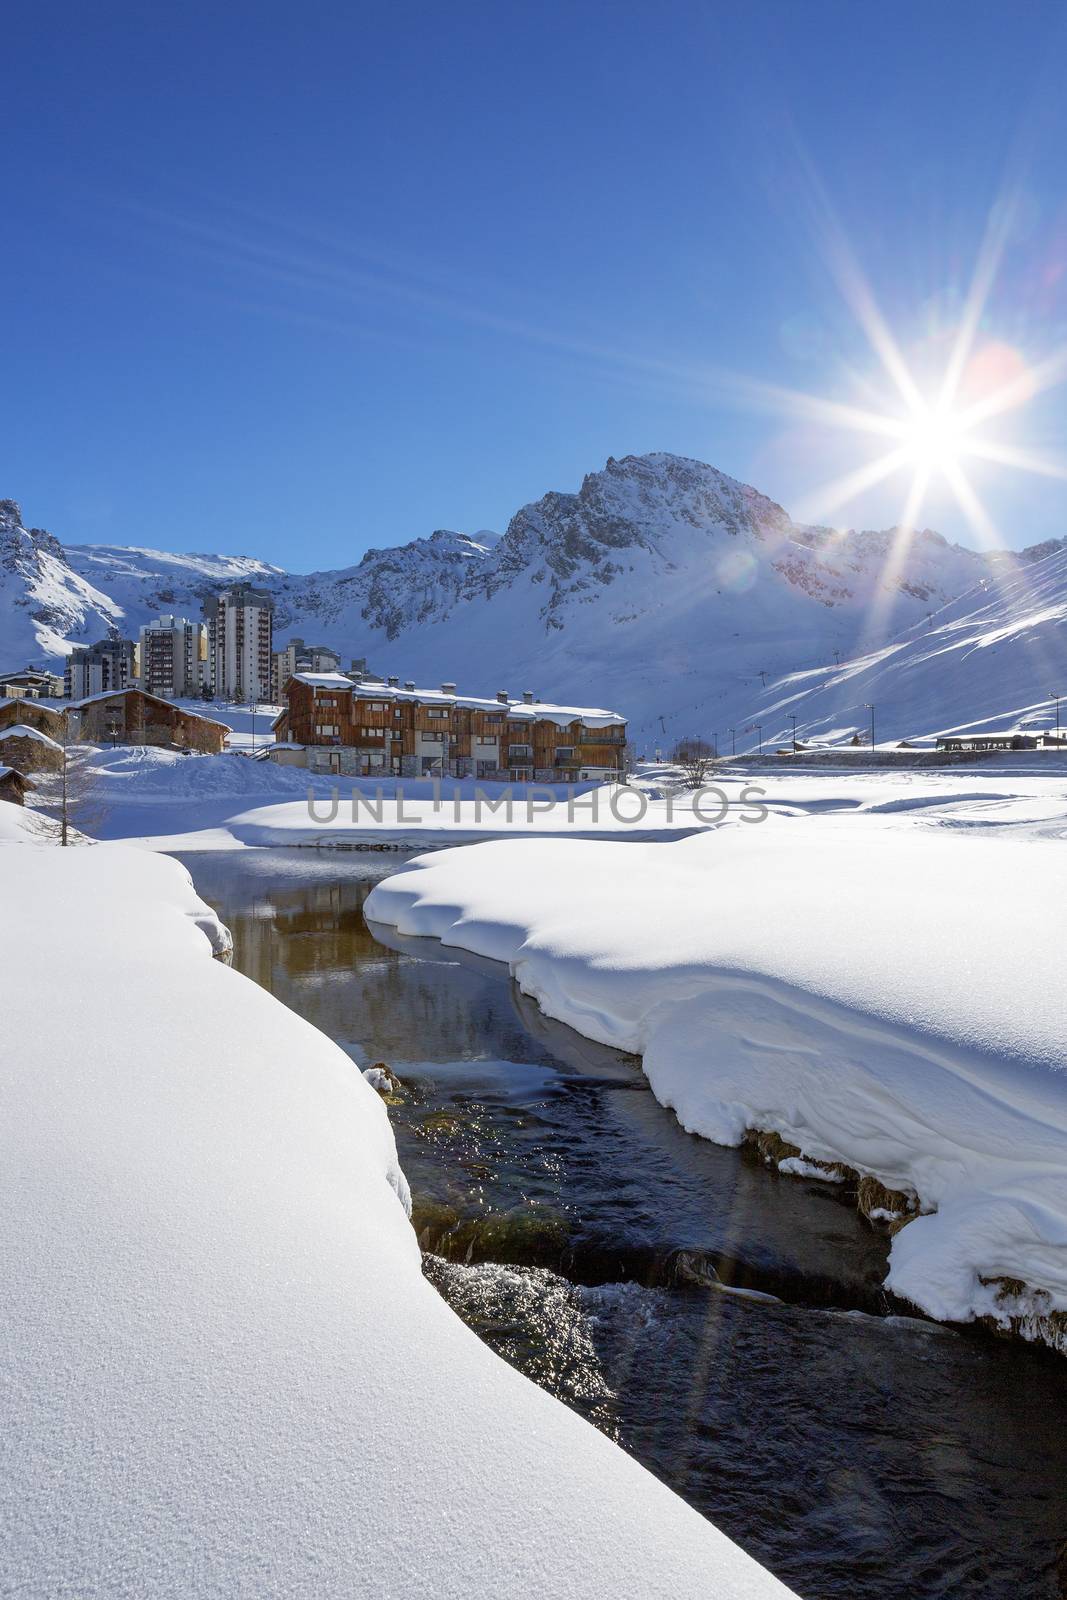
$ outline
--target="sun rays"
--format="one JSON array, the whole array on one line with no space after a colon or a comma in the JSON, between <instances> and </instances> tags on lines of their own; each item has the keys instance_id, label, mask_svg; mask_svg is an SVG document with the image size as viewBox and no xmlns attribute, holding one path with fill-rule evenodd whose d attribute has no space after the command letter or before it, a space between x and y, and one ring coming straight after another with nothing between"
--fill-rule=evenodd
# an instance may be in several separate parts
<instances>
[{"instance_id":1,"label":"sun rays","mask_svg":"<svg viewBox=\"0 0 1067 1600\"><path fill-rule=\"evenodd\" d=\"M787 390L772 391L782 408L806 419L887 442L885 452L812 491L807 500L815 517L828 518L870 489L899 474L906 475L907 485L896 526L897 544L906 547L916 531L926 498L935 485L947 485L979 544L988 547L1003 542L966 468L969 459L1067 481L1067 464L997 437L992 427L1067 376L1067 347L1032 366L1013 347L982 337L981 327L1003 250L1007 223L1001 219L991 229L980 255L947 358L933 384L914 372L875 301L872 291L839 236L834 242L835 277L876 358L886 396L884 405L858 406Z\"/></svg>"}]
</instances>

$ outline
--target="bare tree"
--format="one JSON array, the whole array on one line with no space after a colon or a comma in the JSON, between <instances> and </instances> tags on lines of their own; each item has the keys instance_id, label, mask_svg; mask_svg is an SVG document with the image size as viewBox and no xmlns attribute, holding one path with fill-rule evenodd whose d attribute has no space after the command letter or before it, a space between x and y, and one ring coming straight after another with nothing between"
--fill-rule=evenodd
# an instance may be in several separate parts
<instances>
[{"instance_id":1,"label":"bare tree","mask_svg":"<svg viewBox=\"0 0 1067 1600\"><path fill-rule=\"evenodd\" d=\"M60 741L62 748L62 762L55 776L54 807L60 826L60 846L81 842L83 832L99 823L104 812L96 793L96 779L92 769L93 747L79 743L77 723L68 715L65 720L65 731Z\"/></svg>"},{"instance_id":2,"label":"bare tree","mask_svg":"<svg viewBox=\"0 0 1067 1600\"><path fill-rule=\"evenodd\" d=\"M704 784L717 754L715 745L703 737L694 736L679 740L672 753L672 761L683 770L683 787L697 789Z\"/></svg>"}]
</instances>

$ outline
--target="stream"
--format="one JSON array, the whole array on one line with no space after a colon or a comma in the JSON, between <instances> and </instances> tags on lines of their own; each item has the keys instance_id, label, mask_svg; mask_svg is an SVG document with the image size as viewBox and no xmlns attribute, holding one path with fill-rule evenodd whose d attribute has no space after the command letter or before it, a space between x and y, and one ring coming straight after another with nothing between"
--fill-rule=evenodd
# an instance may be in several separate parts
<instances>
[{"instance_id":1,"label":"stream","mask_svg":"<svg viewBox=\"0 0 1067 1600\"><path fill-rule=\"evenodd\" d=\"M198 891L234 933L234 965L336 1041L360 1067L386 1061L402 1085L389 1108L429 1279L455 1310L499 1354L604 1431L807 1600L1054 1600L1067 1594L1067 1363L1043 1350L921 1320L881 1290L888 1246L834 1185L778 1176L749 1151L725 1150L689 1135L654 1099L635 1059L598 1045L543 1016L497 964L365 922L362 905L374 882L397 868L398 856L255 850L184 855Z\"/></svg>"}]
</instances>

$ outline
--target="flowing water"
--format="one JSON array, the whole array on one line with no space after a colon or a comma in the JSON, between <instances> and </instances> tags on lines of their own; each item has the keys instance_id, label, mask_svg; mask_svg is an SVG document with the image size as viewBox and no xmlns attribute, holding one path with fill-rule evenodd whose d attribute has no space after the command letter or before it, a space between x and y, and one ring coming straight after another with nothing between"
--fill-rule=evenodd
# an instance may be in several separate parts
<instances>
[{"instance_id":1,"label":"flowing water","mask_svg":"<svg viewBox=\"0 0 1067 1600\"><path fill-rule=\"evenodd\" d=\"M887 1242L863 1223L841 1190L768 1172L748 1153L721 1149L686 1134L650 1094L638 1063L543 1017L497 965L364 922L362 905L373 883L397 866L397 857L251 851L185 856L199 891L234 932L236 966L337 1041L360 1067L383 1059L402 1082L390 1111L430 1279L463 1318L501 1355L606 1432L808 1600L1052 1600L1067 1593L1067 1363L1038 1350L922 1321L882 1292Z\"/></svg>"}]
</instances>

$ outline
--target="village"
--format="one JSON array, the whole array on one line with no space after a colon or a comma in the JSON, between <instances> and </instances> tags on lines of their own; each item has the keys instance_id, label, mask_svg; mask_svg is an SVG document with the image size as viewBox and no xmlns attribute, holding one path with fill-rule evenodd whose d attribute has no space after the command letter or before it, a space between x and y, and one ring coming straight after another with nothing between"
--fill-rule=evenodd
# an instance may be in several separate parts
<instances>
[{"instance_id":1,"label":"village","mask_svg":"<svg viewBox=\"0 0 1067 1600\"><path fill-rule=\"evenodd\" d=\"M276 766L351 778L470 779L488 783L601 784L625 782L637 763L623 712L542 700L531 690L470 695L448 680L432 688L374 673L362 656L343 667L340 651L296 637L275 649L273 596L244 581L204 598L200 620L165 613L140 628L138 639L116 636L72 647L63 674L34 665L0 674L0 798L23 804L38 775L63 771L70 747L146 746L211 756L235 749ZM1056 695L1056 727L957 728L920 741L901 739L875 747L872 712L869 734L857 732L837 745L797 739L766 749L757 726L758 749L742 759L755 771L788 757L795 766L859 759L881 765L908 766L1064 748ZM733 763L737 729L729 729L731 754L723 755L722 735L683 739L642 765L676 767L695 784L715 766ZM234 708L241 710L250 734L234 735Z\"/></svg>"},{"instance_id":2,"label":"village","mask_svg":"<svg viewBox=\"0 0 1067 1600\"><path fill-rule=\"evenodd\" d=\"M62 771L70 745L151 746L201 754L221 754L230 744L231 724L208 715L208 700L247 707L253 724L249 756L312 772L360 777L469 778L492 782L618 782L626 774L626 720L617 711L541 702L530 689L515 697L500 689L492 697L462 696L453 682L428 690L392 676L380 681L360 659L343 673L339 654L326 645L307 646L298 638L273 651L271 596L241 584L205 601L203 621L165 615L141 628L139 639L109 638L90 646L75 646L63 676L35 667L0 675L0 797L22 804L36 774ZM269 732L256 743L255 716L262 707Z\"/></svg>"}]
</instances>

